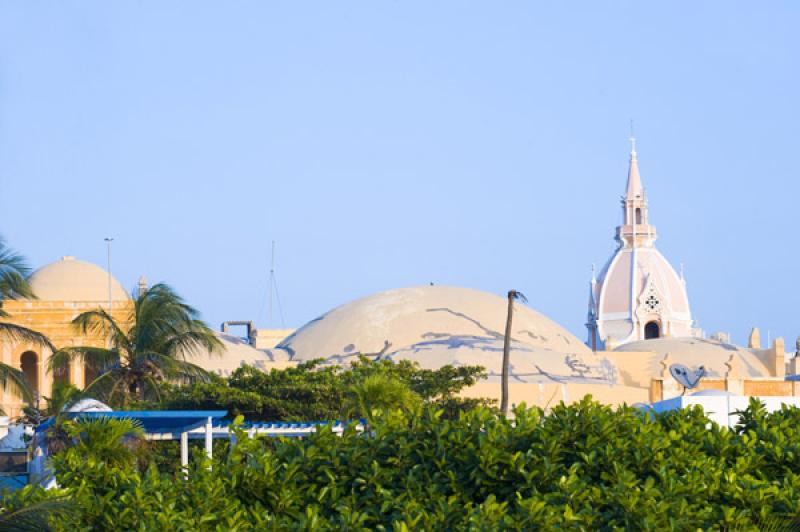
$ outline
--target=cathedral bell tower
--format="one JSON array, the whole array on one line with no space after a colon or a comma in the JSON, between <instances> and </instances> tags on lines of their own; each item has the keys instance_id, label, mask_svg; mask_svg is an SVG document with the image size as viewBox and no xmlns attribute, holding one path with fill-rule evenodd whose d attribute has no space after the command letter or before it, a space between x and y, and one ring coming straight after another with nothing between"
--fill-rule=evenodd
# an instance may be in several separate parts
<instances>
[{"instance_id":1,"label":"cathedral bell tower","mask_svg":"<svg viewBox=\"0 0 800 532\"><path fill-rule=\"evenodd\" d=\"M652 246L657 237L655 227L649 224L649 217L647 197L640 177L634 138L631 139L632 147L630 157L626 194L622 199L623 219L623 224L617 228L616 239L622 246L635 247Z\"/></svg>"},{"instance_id":2,"label":"cathedral bell tower","mask_svg":"<svg viewBox=\"0 0 800 532\"><path fill-rule=\"evenodd\" d=\"M587 343L594 350L610 349L630 341L672 336L693 336L692 321L683 275L679 276L655 246L657 236L655 227L650 224L648 200L640 175L635 144L635 139L631 139L631 150L626 191L622 199L623 222L616 230L617 249L597 278L592 272L587 323L589 337Z\"/></svg>"}]
</instances>

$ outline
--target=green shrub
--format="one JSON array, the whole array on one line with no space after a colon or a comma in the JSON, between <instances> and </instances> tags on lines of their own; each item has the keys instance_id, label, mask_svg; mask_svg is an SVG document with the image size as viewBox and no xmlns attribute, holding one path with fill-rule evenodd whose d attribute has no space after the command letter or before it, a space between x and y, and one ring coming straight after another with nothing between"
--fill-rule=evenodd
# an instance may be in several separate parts
<instances>
[{"instance_id":1,"label":"green shrub","mask_svg":"<svg viewBox=\"0 0 800 532\"><path fill-rule=\"evenodd\" d=\"M485 374L484 368L476 366L455 367L448 365L435 370L422 369L410 361L371 360L362 356L351 365L343 366L325 365L319 360L302 363L295 367L265 372L250 366L239 367L229 378L214 377L208 382L198 382L181 386L166 386L160 403L142 403L135 406L144 409L226 409L232 417L242 415L249 421L301 421L339 419L343 404L348 403L353 389L363 386L366 381L377 379L401 383L425 402L444 410L447 417L456 417L459 412L473 407L490 405L492 401L457 398L456 394L464 388L472 385ZM355 417L367 417L371 412L348 412Z\"/></svg>"},{"instance_id":2,"label":"green shrub","mask_svg":"<svg viewBox=\"0 0 800 532\"><path fill-rule=\"evenodd\" d=\"M194 462L187 482L177 473L159 473L154 465L141 473L135 466L111 465L95 459L88 460L73 446L52 460L62 489L55 493L69 498L78 510L52 523L60 530L265 530L335 529L358 530L553 530L681 530L718 529L753 530L800 515L800 483L798 453L800 411L790 407L768 415L753 404L734 431L711 424L698 408L657 415L626 407L612 408L586 399L570 406L558 405L546 414L539 409L517 408L511 421L488 409L473 409L452 420L429 408L420 414L396 411L375 416L370 436L348 429L341 438L324 429L305 439L250 439L237 428L237 443L212 463ZM5 503L9 510L45 497L38 489Z\"/></svg>"}]
</instances>

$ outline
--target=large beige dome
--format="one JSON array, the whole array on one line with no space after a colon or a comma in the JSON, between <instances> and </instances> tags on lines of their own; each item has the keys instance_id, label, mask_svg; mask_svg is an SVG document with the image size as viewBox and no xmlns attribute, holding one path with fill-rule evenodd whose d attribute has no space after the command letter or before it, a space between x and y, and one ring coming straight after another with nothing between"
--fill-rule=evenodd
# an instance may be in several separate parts
<instances>
[{"instance_id":1,"label":"large beige dome","mask_svg":"<svg viewBox=\"0 0 800 532\"><path fill-rule=\"evenodd\" d=\"M58 261L47 265L34 272L30 278L30 282L35 295L41 300L48 301L91 302L107 302L109 298L109 277L107 271L94 264L67 256ZM118 281L112 277L111 282L111 297L113 301L124 301L130 299L129 295Z\"/></svg>"},{"instance_id":2,"label":"large beige dome","mask_svg":"<svg viewBox=\"0 0 800 532\"><path fill-rule=\"evenodd\" d=\"M383 358L414 361L424 368L432 369L447 365L479 365L485 367L491 380L499 377L501 371L503 342L508 300L494 294L470 289L440 286L426 286L391 290L379 293L345 304L312 321L284 340L272 352L276 354L282 350L293 362L322 358L331 363L340 363L352 360L360 354ZM580 340L551 320L522 304L517 302L513 322L511 365L512 380L519 382L593 382L612 383L616 381L616 370L611 362L592 353Z\"/></svg>"}]
</instances>

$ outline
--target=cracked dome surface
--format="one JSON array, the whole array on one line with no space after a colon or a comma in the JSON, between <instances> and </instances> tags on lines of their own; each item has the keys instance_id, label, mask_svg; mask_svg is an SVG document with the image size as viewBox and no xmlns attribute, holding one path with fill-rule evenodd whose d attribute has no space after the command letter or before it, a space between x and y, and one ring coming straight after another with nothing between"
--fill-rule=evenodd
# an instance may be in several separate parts
<instances>
[{"instance_id":1,"label":"cracked dome surface","mask_svg":"<svg viewBox=\"0 0 800 532\"><path fill-rule=\"evenodd\" d=\"M507 309L507 299L484 291L448 286L424 286L390 290L355 300L332 310L303 326L272 350L275 355L281 353L292 360L303 361L321 358L328 363L347 363L362 354L370 357L415 361L423 368L434 369L447 364L484 366L491 380L500 379L503 343ZM520 302L515 302L510 360L511 380L519 382L557 382L616 383L616 369L608 359L596 355L577 338L555 322Z\"/></svg>"}]
</instances>

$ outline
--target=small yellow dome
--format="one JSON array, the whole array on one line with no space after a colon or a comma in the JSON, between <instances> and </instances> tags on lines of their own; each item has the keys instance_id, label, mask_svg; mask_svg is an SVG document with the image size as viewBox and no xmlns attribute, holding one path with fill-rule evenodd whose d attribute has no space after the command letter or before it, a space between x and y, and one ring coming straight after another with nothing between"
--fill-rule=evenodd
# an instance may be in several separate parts
<instances>
[{"instance_id":1,"label":"small yellow dome","mask_svg":"<svg viewBox=\"0 0 800 532\"><path fill-rule=\"evenodd\" d=\"M29 280L34 293L39 300L50 301L85 302L107 302L109 298L109 275L107 271L94 264L76 259L70 256L64 256L61 260L42 267L32 274ZM127 301L131 298L126 291L118 281L111 277L111 300L116 301Z\"/></svg>"}]
</instances>

